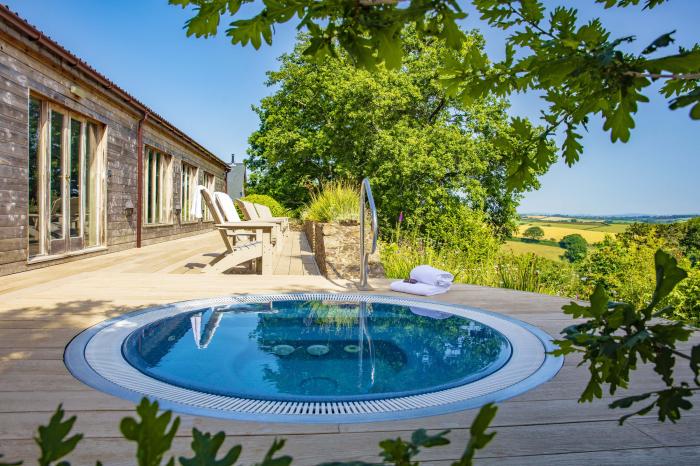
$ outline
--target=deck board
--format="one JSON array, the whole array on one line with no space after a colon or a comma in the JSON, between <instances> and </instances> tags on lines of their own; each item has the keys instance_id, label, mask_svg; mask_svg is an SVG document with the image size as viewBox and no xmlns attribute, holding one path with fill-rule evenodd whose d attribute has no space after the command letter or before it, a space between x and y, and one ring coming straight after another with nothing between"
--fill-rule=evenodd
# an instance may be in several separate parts
<instances>
[{"instance_id":1,"label":"deck board","mask_svg":"<svg viewBox=\"0 0 700 466\"><path fill-rule=\"evenodd\" d=\"M90 325L141 307L183 300L244 293L320 291L341 292L354 288L350 282L327 281L319 273L304 235L292 232L274 265L274 276L202 274L194 265L216 252L220 239L210 233L0 278L0 451L7 460L35 458L34 430L62 402L69 414L78 414L77 429L86 433L86 438L69 458L75 464L93 464L96 457L111 465L133 465L133 446L118 436L118 420L131 412L131 403L96 391L73 378L62 363L63 349L73 336ZM501 404L492 426L498 433L492 444L479 454L478 464L670 464L696 464L700 448L700 413L689 412L677 425L659 424L653 416L632 419L620 428L616 420L625 411L609 410L610 396L589 405L576 402L586 381L586 370L575 365L580 359L572 356L553 380ZM376 423L316 425L226 421L185 415L175 443L174 455L189 453L189 432L192 427L211 431L224 430L231 436L226 444L243 443L243 465L259 461L276 435L289 441L283 452L295 456L295 464L314 464L329 460L352 460L377 461L378 442L387 437L408 436L416 428L451 429L452 445L424 451L421 456L429 465L447 465L461 454L468 436L468 427L476 411L471 410L434 417ZM435 300L465 304L511 315L555 334L572 321L559 310L567 299L460 284ZM631 392L616 392L616 398L658 387L658 376L646 366L634 375ZM375 293L390 294L387 280L374 280ZM686 368L679 368L678 377L690 375Z\"/></svg>"}]
</instances>

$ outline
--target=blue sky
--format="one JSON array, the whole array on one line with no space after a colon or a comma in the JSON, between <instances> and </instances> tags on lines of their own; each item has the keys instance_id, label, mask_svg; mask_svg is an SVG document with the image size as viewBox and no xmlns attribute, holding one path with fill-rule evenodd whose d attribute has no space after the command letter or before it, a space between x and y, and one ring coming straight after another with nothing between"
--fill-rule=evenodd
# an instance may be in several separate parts
<instances>
[{"instance_id":1,"label":"blue sky","mask_svg":"<svg viewBox=\"0 0 700 466\"><path fill-rule=\"evenodd\" d=\"M76 0L4 0L12 9L228 162L233 152L239 161L245 154L249 134L257 128L258 118L250 108L271 92L264 84L266 71L278 68L276 57L292 48L296 31L287 25L279 27L272 46L255 49L231 45L222 32L216 38L204 39L186 38L182 27L190 12L168 5L166 0L134 0L112 1ZM523 212L544 212L606 214L636 213L665 214L700 212L700 146L698 142L700 123L689 120L687 110L669 112L663 98L653 95L651 103L641 106L636 119L637 125L628 144L612 144L600 121L593 121L583 141L585 149L581 161L572 168L558 162L541 180L542 188L526 195L519 210ZM548 3L577 5L583 19L602 15L604 24L615 36L636 35L638 40L629 50L638 51L661 34L677 28L677 44L690 46L697 38L695 23L700 14L700 0L675 0L650 12L635 7L605 11L592 0L561 1ZM504 33L486 27L473 12L464 23L464 27L480 29L487 39L487 52L496 59L502 55ZM536 119L541 104L536 96L520 95L512 97L512 113Z\"/></svg>"}]
</instances>

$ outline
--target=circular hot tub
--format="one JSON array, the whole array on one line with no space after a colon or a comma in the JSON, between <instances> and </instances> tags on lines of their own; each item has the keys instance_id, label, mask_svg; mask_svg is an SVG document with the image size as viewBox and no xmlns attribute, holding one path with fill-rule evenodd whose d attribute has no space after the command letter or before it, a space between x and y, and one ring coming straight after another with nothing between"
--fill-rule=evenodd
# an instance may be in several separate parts
<instances>
[{"instance_id":1,"label":"circular hot tub","mask_svg":"<svg viewBox=\"0 0 700 466\"><path fill-rule=\"evenodd\" d=\"M136 401L143 396L158 400L163 408L187 413L234 419L299 422L360 422L432 415L471 408L517 395L554 376L563 361L548 354L550 337L534 327L497 314L471 308L410 299L356 294L284 294L229 297L191 301L147 309L104 322L78 335L66 348L65 361L70 371L82 381L102 391Z\"/></svg>"}]
</instances>

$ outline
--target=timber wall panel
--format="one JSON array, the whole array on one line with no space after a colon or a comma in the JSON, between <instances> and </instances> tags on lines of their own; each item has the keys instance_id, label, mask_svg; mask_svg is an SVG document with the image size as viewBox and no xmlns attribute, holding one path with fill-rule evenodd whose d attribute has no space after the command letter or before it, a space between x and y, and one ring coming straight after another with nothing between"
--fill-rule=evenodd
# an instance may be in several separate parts
<instances>
[{"instance_id":1,"label":"timber wall panel","mask_svg":"<svg viewBox=\"0 0 700 466\"><path fill-rule=\"evenodd\" d=\"M107 129L106 152L106 245L110 253L136 246L137 165L137 126L141 116L126 103L117 99L98 83L45 50L39 43L30 41L5 23L0 21L0 275L51 265L104 253L104 251L63 258L31 265L27 265L28 141L28 99L30 92L103 124ZM214 175L217 190L224 185L225 168L210 161L176 136L147 120L144 126L144 143L173 156L173 207L180 191L180 165L183 160ZM210 230L213 224L200 222L181 224L178 217L173 213L174 224L155 228L142 228L142 239L144 245ZM70 93L70 87L76 83L88 93L83 99ZM134 207L134 213L129 216L124 209L129 200Z\"/></svg>"}]
</instances>

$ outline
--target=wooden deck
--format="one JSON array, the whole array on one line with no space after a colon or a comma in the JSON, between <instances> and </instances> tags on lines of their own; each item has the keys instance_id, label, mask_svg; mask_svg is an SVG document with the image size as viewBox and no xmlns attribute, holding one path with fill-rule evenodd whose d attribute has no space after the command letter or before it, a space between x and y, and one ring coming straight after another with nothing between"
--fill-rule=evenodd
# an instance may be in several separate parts
<instances>
[{"instance_id":1,"label":"wooden deck","mask_svg":"<svg viewBox=\"0 0 700 466\"><path fill-rule=\"evenodd\" d=\"M314 255L307 239L303 232L294 231L290 231L288 239L285 242L282 251L276 256L273 271L273 275L321 275L319 268L315 260Z\"/></svg>"},{"instance_id":2,"label":"wooden deck","mask_svg":"<svg viewBox=\"0 0 700 466\"><path fill-rule=\"evenodd\" d=\"M145 306L188 299L243 293L320 290L343 291L353 286L349 283L331 283L310 269L303 240L276 264L275 271L287 276L211 275L199 273L197 264L217 249L216 241L203 235L0 278L0 451L7 460L23 459L30 465L38 455L32 437L38 424L45 423L59 402L72 414L78 414L77 428L86 437L69 458L73 464L92 464L98 458L108 465L133 465L133 446L120 439L117 421L133 411L131 403L97 392L74 379L62 364L63 347L83 329L106 318ZM576 368L577 358L568 358L559 374L551 381L516 398L501 403L493 427L498 433L494 441L480 455L478 464L644 464L697 464L700 453L700 409L688 414L676 425L658 423L654 417L636 418L619 427L616 419L623 413L606 408L610 398L597 403L580 405L576 401L586 382L586 369ZM388 437L408 437L414 428L451 429L452 445L426 450L420 455L426 464L445 465L460 455L468 436L468 428L475 411L466 411L447 415L410 420L363 424L306 425L232 422L183 415L173 454L178 455L189 449L189 434L192 427L211 431L226 430L229 443L243 444L242 464L258 462L275 437L286 437L287 444L283 452L294 456L296 464L314 464L326 460L352 460L379 461L377 442ZM559 311L565 300L527 293L460 285L438 300L476 306L514 316L555 335L571 321ZM632 393L654 388L657 378L649 367L635 374ZM386 279L373 282L377 292L389 294ZM689 375L684 369L677 376Z\"/></svg>"}]
</instances>

